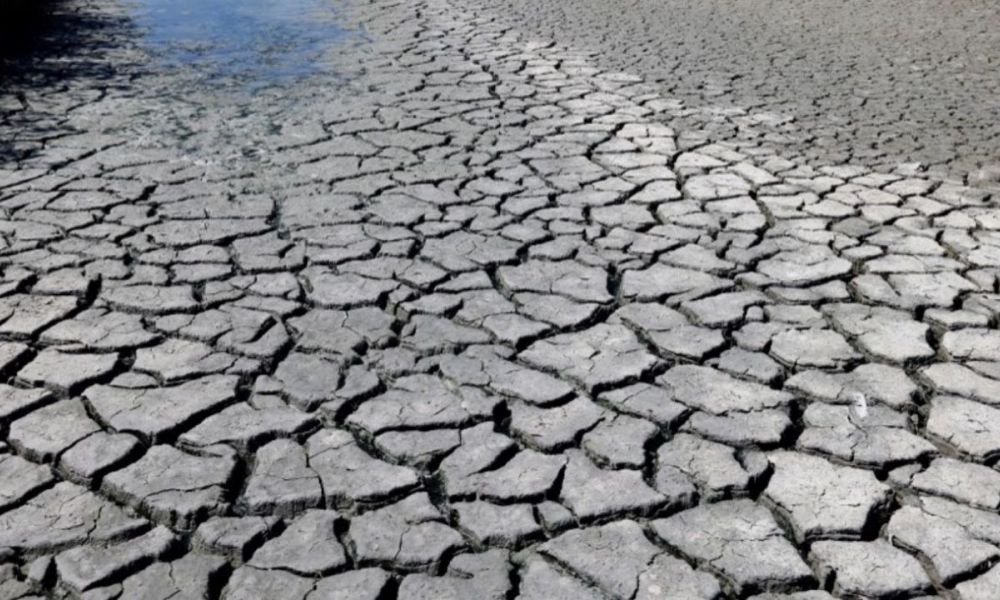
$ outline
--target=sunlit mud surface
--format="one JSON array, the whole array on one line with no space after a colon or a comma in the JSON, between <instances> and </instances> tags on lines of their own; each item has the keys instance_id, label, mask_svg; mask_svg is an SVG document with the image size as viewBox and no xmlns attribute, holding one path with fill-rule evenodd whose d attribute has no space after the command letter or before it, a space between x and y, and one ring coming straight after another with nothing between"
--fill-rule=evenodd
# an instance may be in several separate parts
<instances>
[{"instance_id":1,"label":"sunlit mud surface","mask_svg":"<svg viewBox=\"0 0 1000 600\"><path fill-rule=\"evenodd\" d=\"M66 0L33 26L4 62L0 96L0 599L421 600L829 600L849 598L995 600L1000 593L1000 189L949 180L913 164L880 169L851 155L800 155L774 137L804 130L771 111L672 98L640 72L603 67L588 44L563 45L513 26L471 0L343 0L336 3L165 5Z\"/></svg>"}]
</instances>

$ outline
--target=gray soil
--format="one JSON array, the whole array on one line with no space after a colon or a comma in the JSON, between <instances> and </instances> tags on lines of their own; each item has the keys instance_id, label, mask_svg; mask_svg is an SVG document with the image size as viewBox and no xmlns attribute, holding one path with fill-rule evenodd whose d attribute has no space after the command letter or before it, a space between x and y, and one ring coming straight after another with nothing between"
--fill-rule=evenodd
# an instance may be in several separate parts
<instances>
[{"instance_id":1,"label":"gray soil","mask_svg":"<svg viewBox=\"0 0 1000 600\"><path fill-rule=\"evenodd\" d=\"M952 63L926 72L882 66L929 83L892 83L871 67L874 101L855 104L850 61L784 49L796 32L691 15L616 7L617 23L573 5L558 38L598 31L568 48L462 0L66 0L24 27L0 74L0 599L425 600L832 600L839 598L994 600L1000 597L1000 217L997 190L951 182L913 167L878 170L845 163L890 161L850 137L899 128L942 143L959 133L965 159L988 153L991 139L942 107L979 105L951 82ZM702 31L670 54L636 50L675 31ZM719 71L750 73L712 92L696 83ZM808 21L824 31L874 19L830 15ZM678 102L637 77L658 65ZM623 70L590 55L602 46L634 64ZM801 125L826 113L851 120L853 127ZM747 56L802 57L771 70ZM909 160L933 147L915 142L896 151ZM791 22L775 3L760 23ZM538 28L560 17L554 12L531 16ZM800 123L767 115L800 109Z\"/></svg>"},{"instance_id":2,"label":"gray soil","mask_svg":"<svg viewBox=\"0 0 1000 600\"><path fill-rule=\"evenodd\" d=\"M756 0L750 3L727 0L561 0L553 3L530 0L468 0L512 23L527 34L592 51L600 66L631 71L658 83L664 93L696 106L708 104L755 109L794 117L800 131L792 140L774 140L813 163L851 162L877 167L892 167L899 163L918 162L950 176L996 179L1000 154L1000 9L992 1L942 2L927 0L881 0L874 2L804 2L800 0Z\"/></svg>"}]
</instances>

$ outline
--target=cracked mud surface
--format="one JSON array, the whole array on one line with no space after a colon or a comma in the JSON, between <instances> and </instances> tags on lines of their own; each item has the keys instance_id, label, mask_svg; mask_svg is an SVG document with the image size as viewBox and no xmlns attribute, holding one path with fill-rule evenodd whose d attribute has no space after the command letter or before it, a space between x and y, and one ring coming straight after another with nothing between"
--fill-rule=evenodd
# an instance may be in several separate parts
<instances>
[{"instance_id":1,"label":"cracked mud surface","mask_svg":"<svg viewBox=\"0 0 1000 600\"><path fill-rule=\"evenodd\" d=\"M990 185L968 186L916 170L806 160L753 136L717 138L721 124L765 135L774 122L760 112L730 113L673 99L632 72L603 69L585 50L540 41L459 0L345 4L335 18L348 34L321 59L325 71L262 88L161 65L140 43L126 8L112 3L63 5L60 16L78 27L55 35L32 61L14 64L0 99L0 262L0 598L453 599L740 599L919 598L986 600L1000 595L1000 289L1000 211Z\"/></svg>"},{"instance_id":2,"label":"cracked mud surface","mask_svg":"<svg viewBox=\"0 0 1000 600\"><path fill-rule=\"evenodd\" d=\"M932 172L972 182L1000 180L1000 99L998 14L995 4L985 0L952 4L921 0L894 0L864 3L813 3L794 0L761 0L745 6L722 0L655 0L538 2L534 0L472 0L475 4L537 37L588 49L600 67L638 73L668 96L682 99L694 106L711 105L773 114L775 121L761 141L781 150L785 156L817 165L850 162L877 168L892 168L901 163L920 162ZM714 138L741 136L737 124L721 122Z\"/></svg>"}]
</instances>

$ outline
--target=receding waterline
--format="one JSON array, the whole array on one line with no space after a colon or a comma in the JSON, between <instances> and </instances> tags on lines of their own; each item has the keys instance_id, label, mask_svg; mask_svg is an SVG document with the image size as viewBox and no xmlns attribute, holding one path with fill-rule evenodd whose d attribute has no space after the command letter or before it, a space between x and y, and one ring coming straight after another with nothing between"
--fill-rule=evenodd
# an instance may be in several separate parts
<instances>
[{"instance_id":1,"label":"receding waterline","mask_svg":"<svg viewBox=\"0 0 1000 600\"><path fill-rule=\"evenodd\" d=\"M143 42L156 59L172 66L188 66L211 79L235 79L252 84L273 84L324 70L323 55L330 47L349 33L335 23L335 6L332 0L132 0L133 18L143 33Z\"/></svg>"}]
</instances>

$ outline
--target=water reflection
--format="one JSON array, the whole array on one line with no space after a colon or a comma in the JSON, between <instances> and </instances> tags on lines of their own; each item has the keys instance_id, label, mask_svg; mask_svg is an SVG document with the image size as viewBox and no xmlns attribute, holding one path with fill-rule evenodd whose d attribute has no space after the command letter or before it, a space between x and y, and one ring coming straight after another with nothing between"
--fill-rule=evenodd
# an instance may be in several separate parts
<instances>
[{"instance_id":1,"label":"water reflection","mask_svg":"<svg viewBox=\"0 0 1000 600\"><path fill-rule=\"evenodd\" d=\"M209 79L236 79L253 86L274 84L323 70L323 53L334 42L349 34L336 24L333 0L132 0L134 22L143 32L143 43L157 59L171 66L189 65L195 68L199 74Z\"/></svg>"}]
</instances>

